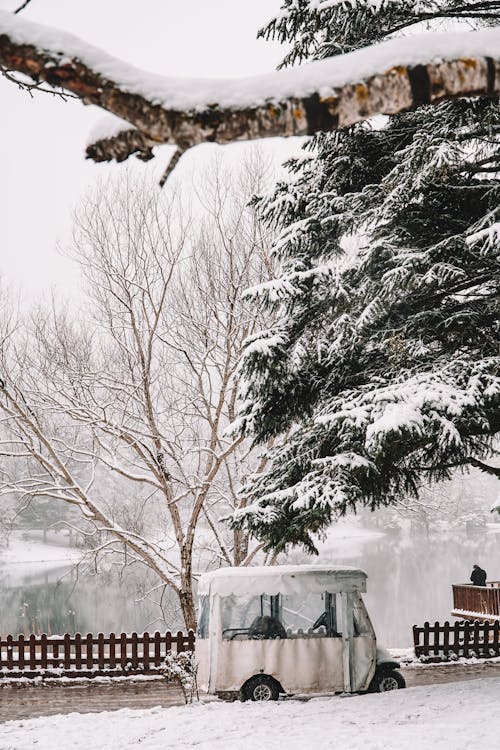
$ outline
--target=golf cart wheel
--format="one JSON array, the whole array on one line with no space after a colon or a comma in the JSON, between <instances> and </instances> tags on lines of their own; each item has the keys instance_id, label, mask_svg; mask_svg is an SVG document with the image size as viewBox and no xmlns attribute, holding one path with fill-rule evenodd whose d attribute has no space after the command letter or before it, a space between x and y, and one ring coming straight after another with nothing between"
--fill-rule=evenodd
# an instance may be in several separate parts
<instances>
[{"instance_id":1,"label":"golf cart wheel","mask_svg":"<svg viewBox=\"0 0 500 750\"><path fill-rule=\"evenodd\" d=\"M276 701L279 697L279 685L273 678L267 675L256 675L247 682L242 691L246 700L259 701Z\"/></svg>"},{"instance_id":2,"label":"golf cart wheel","mask_svg":"<svg viewBox=\"0 0 500 750\"><path fill-rule=\"evenodd\" d=\"M377 676L376 687L376 692L384 692L392 690L402 689L406 687L405 681L402 675L396 670L392 670L388 671L384 671Z\"/></svg>"}]
</instances>

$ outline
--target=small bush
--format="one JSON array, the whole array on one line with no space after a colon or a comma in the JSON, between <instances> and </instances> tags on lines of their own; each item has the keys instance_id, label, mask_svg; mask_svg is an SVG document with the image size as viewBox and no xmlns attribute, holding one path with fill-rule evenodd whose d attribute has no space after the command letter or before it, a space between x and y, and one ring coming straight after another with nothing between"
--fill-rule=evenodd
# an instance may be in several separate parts
<instances>
[{"instance_id":1,"label":"small bush","mask_svg":"<svg viewBox=\"0 0 500 750\"><path fill-rule=\"evenodd\" d=\"M183 693L186 704L192 703L194 695L198 700L197 679L197 665L193 651L187 651L176 653L168 651L161 670L163 675L168 682L175 682L179 684Z\"/></svg>"}]
</instances>

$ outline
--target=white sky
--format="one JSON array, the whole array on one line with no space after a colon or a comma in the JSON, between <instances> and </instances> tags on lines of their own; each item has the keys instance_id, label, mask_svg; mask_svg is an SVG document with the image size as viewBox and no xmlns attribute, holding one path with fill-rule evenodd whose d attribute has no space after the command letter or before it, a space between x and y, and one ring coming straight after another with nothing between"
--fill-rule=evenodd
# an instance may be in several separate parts
<instances>
[{"instance_id":1,"label":"white sky","mask_svg":"<svg viewBox=\"0 0 500 750\"><path fill-rule=\"evenodd\" d=\"M7 284L21 289L25 303L54 288L65 294L77 294L77 273L71 263L57 252L57 243L67 244L70 236L72 213L80 198L98 180L123 167L95 164L83 158L90 128L106 113L94 107L85 107L78 101L63 102L45 94L38 94L33 98L0 77L0 243L1 275ZM69 31L121 58L144 69L177 76L239 76L268 72L275 68L285 52L279 44L256 39L256 33L281 5L279 0L127 0L33 0L22 14L32 20ZM206 146L187 155L177 169L190 171L218 146ZM298 146L274 138L262 145L282 160ZM0 0L0 10L11 10L21 4L21 0ZM230 146L225 149L241 149L241 146Z\"/></svg>"}]
</instances>

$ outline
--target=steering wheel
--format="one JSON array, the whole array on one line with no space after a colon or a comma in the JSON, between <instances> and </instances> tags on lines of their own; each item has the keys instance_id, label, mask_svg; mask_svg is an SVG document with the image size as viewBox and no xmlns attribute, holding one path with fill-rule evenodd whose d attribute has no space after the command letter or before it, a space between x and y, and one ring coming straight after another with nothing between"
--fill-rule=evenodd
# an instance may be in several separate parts
<instances>
[{"instance_id":1,"label":"steering wheel","mask_svg":"<svg viewBox=\"0 0 500 750\"><path fill-rule=\"evenodd\" d=\"M324 611L316 620L313 624L312 626L312 630L315 630L322 626L327 626L327 613Z\"/></svg>"}]
</instances>

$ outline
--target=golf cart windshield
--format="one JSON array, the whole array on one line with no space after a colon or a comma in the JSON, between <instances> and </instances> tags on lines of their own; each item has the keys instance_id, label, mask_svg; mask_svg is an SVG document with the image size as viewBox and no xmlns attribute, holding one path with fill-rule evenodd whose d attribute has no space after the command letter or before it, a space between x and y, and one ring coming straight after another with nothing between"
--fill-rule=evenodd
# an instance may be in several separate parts
<instances>
[{"instance_id":1,"label":"golf cart windshield","mask_svg":"<svg viewBox=\"0 0 500 750\"><path fill-rule=\"evenodd\" d=\"M340 637L342 625L339 614L342 610L340 596L350 593L355 601L359 601L359 612L355 620L363 620L364 607L358 593L366 590L366 574L361 570L339 566L334 568L323 566L289 566L232 568L215 571L204 575L199 582L200 608L198 632L201 638L208 637L209 601L217 599L221 618L216 627L223 640L272 639L326 637ZM354 631L361 632L355 621Z\"/></svg>"},{"instance_id":2,"label":"golf cart windshield","mask_svg":"<svg viewBox=\"0 0 500 750\"><path fill-rule=\"evenodd\" d=\"M310 593L303 596L292 594L262 595L249 598L237 596L233 594L221 598L221 614L222 636L224 640L260 639L338 636L336 595Z\"/></svg>"}]
</instances>

